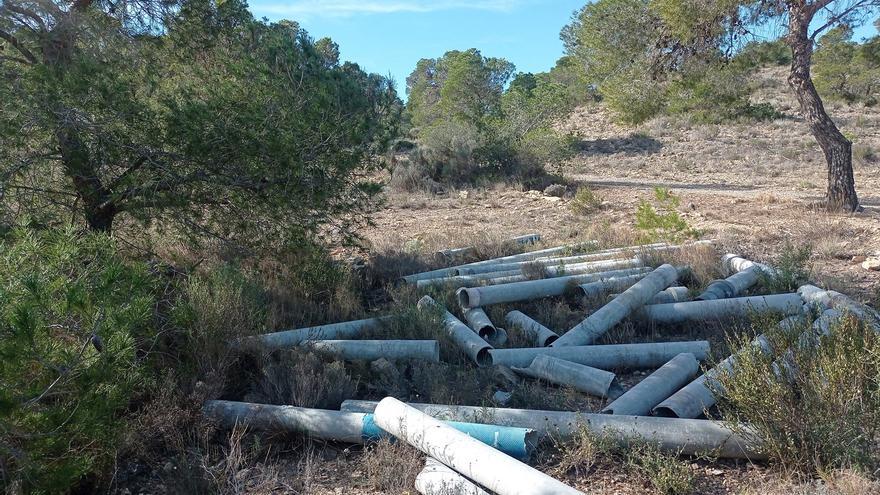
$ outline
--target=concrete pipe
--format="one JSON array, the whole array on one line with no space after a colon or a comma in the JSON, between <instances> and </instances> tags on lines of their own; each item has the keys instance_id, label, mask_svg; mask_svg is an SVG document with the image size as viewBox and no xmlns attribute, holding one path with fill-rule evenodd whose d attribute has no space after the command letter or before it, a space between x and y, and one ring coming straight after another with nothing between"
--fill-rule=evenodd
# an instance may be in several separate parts
<instances>
[{"instance_id":1,"label":"concrete pipe","mask_svg":"<svg viewBox=\"0 0 880 495\"><path fill-rule=\"evenodd\" d=\"M463 312L468 326L482 338L487 341L494 340L496 337L497 329L491 321L488 316L482 308L472 308L468 309L464 309Z\"/></svg>"},{"instance_id":2,"label":"concrete pipe","mask_svg":"<svg viewBox=\"0 0 880 495\"><path fill-rule=\"evenodd\" d=\"M700 417L716 403L715 391L719 391L721 386L717 379L720 374L731 370L738 354L743 351L739 351L724 360L658 404L653 410L654 415L665 417L688 418L692 419ZM750 346L768 355L775 352L770 341L765 335L761 334L754 338ZM805 323L805 315L796 315L784 319L777 325L781 328L792 328Z\"/></svg>"},{"instance_id":3,"label":"concrete pipe","mask_svg":"<svg viewBox=\"0 0 880 495\"><path fill-rule=\"evenodd\" d=\"M710 347L708 341L689 341L685 342L671 342L605 345L576 346L511 349L492 349L489 353L494 365L523 368L529 366L534 359L540 355L545 355L605 370L625 370L658 368L680 353L691 353L701 361L707 359Z\"/></svg>"},{"instance_id":4,"label":"concrete pipe","mask_svg":"<svg viewBox=\"0 0 880 495\"><path fill-rule=\"evenodd\" d=\"M454 286L458 287L484 284L492 285L495 279L502 279L508 277L523 277L521 270L512 270L510 271L486 273L475 275L465 275L418 280L415 284L417 288L424 289L429 287L446 286Z\"/></svg>"},{"instance_id":5,"label":"concrete pipe","mask_svg":"<svg viewBox=\"0 0 880 495\"><path fill-rule=\"evenodd\" d=\"M429 296L424 296L418 303L419 309L426 309L434 307L438 307L442 308L443 314L442 316L445 329L450 337L463 352L467 355L479 366L488 366L492 364L492 360L489 352L493 347L481 338L451 313L447 310L438 304Z\"/></svg>"},{"instance_id":6,"label":"concrete pipe","mask_svg":"<svg viewBox=\"0 0 880 495\"><path fill-rule=\"evenodd\" d=\"M558 385L568 386L587 394L603 398L608 397L613 399L619 397L624 391L617 382L615 374L607 371L559 359L546 355L538 355L527 368L511 368L516 372L526 376L543 380Z\"/></svg>"},{"instance_id":7,"label":"concrete pipe","mask_svg":"<svg viewBox=\"0 0 880 495\"><path fill-rule=\"evenodd\" d=\"M856 301L841 293L831 290L824 290L818 287L811 285L806 285L799 287L798 292L804 302L812 306L815 306L822 310L835 309L842 313L848 313L873 326L875 330L880 331L880 313L867 306Z\"/></svg>"},{"instance_id":8,"label":"concrete pipe","mask_svg":"<svg viewBox=\"0 0 880 495\"><path fill-rule=\"evenodd\" d=\"M507 313L505 320L508 326L515 326L519 328L533 341L535 346L540 347L546 347L554 341L559 338L558 334L519 311L514 310Z\"/></svg>"},{"instance_id":9,"label":"concrete pipe","mask_svg":"<svg viewBox=\"0 0 880 495\"><path fill-rule=\"evenodd\" d=\"M239 340L235 344L243 346L257 346L266 350L289 349L297 346L304 342L311 340L344 339L358 338L365 330L379 328L393 317L389 317L374 318L303 328L247 337Z\"/></svg>"},{"instance_id":10,"label":"concrete pipe","mask_svg":"<svg viewBox=\"0 0 880 495\"><path fill-rule=\"evenodd\" d=\"M418 492L423 495L491 495L474 483L460 474L439 462L429 456L426 460L424 469L418 474L415 480L415 487Z\"/></svg>"},{"instance_id":11,"label":"concrete pipe","mask_svg":"<svg viewBox=\"0 0 880 495\"><path fill-rule=\"evenodd\" d=\"M646 305L657 304L664 304L676 302L684 302L690 300L690 291L687 287L681 286L677 286L675 287L671 287L664 290L655 295ZM615 298L621 294L611 294L610 298Z\"/></svg>"},{"instance_id":12,"label":"concrete pipe","mask_svg":"<svg viewBox=\"0 0 880 495\"><path fill-rule=\"evenodd\" d=\"M640 319L657 324L674 324L687 322L717 320L735 317L745 317L752 313L772 311L777 311L787 316L799 314L803 306L803 302L797 294L777 294L765 296L757 296L676 303L645 306L637 312L635 316Z\"/></svg>"},{"instance_id":13,"label":"concrete pipe","mask_svg":"<svg viewBox=\"0 0 880 495\"><path fill-rule=\"evenodd\" d=\"M202 414L226 428L242 425L254 430L298 432L307 435L311 438L355 444L377 441L388 434L376 425L374 415L369 413L325 410L286 406L214 400L205 402ZM519 459L528 459L537 443L537 433L529 429L472 422L448 421L447 425L483 443Z\"/></svg>"},{"instance_id":14,"label":"concrete pipe","mask_svg":"<svg viewBox=\"0 0 880 495\"><path fill-rule=\"evenodd\" d=\"M755 262L741 257L735 254L727 254L722 257L722 269L728 275L749 269L756 268L761 272L769 276L774 276L778 273L775 269L765 264Z\"/></svg>"},{"instance_id":15,"label":"concrete pipe","mask_svg":"<svg viewBox=\"0 0 880 495\"><path fill-rule=\"evenodd\" d=\"M610 274L628 274L645 273L651 270L649 268L635 267L636 268L614 270L605 272L597 272L591 269L572 269L564 274L560 273L553 276L546 276L542 279L534 279L522 274L513 276L504 276L485 280L483 285L500 285L539 280L554 279L564 277L572 277L594 275L601 273ZM590 277L589 280L597 280L597 277Z\"/></svg>"},{"instance_id":16,"label":"concrete pipe","mask_svg":"<svg viewBox=\"0 0 880 495\"><path fill-rule=\"evenodd\" d=\"M621 277L617 277L606 280L588 283L579 285L578 289L583 297L588 298L597 298L602 296L611 292L625 290L631 287L640 280L644 278L647 274L643 273Z\"/></svg>"},{"instance_id":17,"label":"concrete pipe","mask_svg":"<svg viewBox=\"0 0 880 495\"><path fill-rule=\"evenodd\" d=\"M372 361L384 358L390 360L403 360L412 359L440 363L439 344L436 340L319 340L304 342L301 346L314 352L333 356L345 360L361 360Z\"/></svg>"},{"instance_id":18,"label":"concrete pipe","mask_svg":"<svg viewBox=\"0 0 880 495\"><path fill-rule=\"evenodd\" d=\"M379 403L375 411L375 421L381 428L478 484L499 495L574 495L580 492L519 461L496 450L389 396Z\"/></svg>"},{"instance_id":19,"label":"concrete pipe","mask_svg":"<svg viewBox=\"0 0 880 495\"><path fill-rule=\"evenodd\" d=\"M440 277L448 277L457 275L456 270L463 267L477 266L488 264L498 264L531 260L542 257L572 251L582 250L595 246L595 240L582 243L562 246L513 255L444 268L409 275L401 277L398 281L414 284L419 280L433 279Z\"/></svg>"},{"instance_id":20,"label":"concrete pipe","mask_svg":"<svg viewBox=\"0 0 880 495\"><path fill-rule=\"evenodd\" d=\"M699 363L693 355L688 353L682 353L677 356L600 411L606 414L643 416L648 415L654 407L673 394L692 379L699 370Z\"/></svg>"},{"instance_id":21,"label":"concrete pipe","mask_svg":"<svg viewBox=\"0 0 880 495\"><path fill-rule=\"evenodd\" d=\"M553 347L575 346L589 344L594 342L631 313L643 306L659 292L672 285L678 278L678 270L670 264L664 264L656 269L591 315L582 322L574 327L552 344Z\"/></svg>"},{"instance_id":22,"label":"concrete pipe","mask_svg":"<svg viewBox=\"0 0 880 495\"><path fill-rule=\"evenodd\" d=\"M543 262L523 262L512 264L469 267L458 269L458 275L472 275L503 272L516 269L521 273L531 265L541 266L548 277L561 276L569 274L596 272L643 266L645 265L639 257L627 259L617 259L582 262L569 262L563 261L565 258Z\"/></svg>"},{"instance_id":23,"label":"concrete pipe","mask_svg":"<svg viewBox=\"0 0 880 495\"><path fill-rule=\"evenodd\" d=\"M568 276L547 279L524 281L484 287L460 288L456 293L461 308L468 308L558 296L562 295L571 284L581 284L615 277L632 275L650 270L645 268L633 268L621 270Z\"/></svg>"},{"instance_id":24,"label":"concrete pipe","mask_svg":"<svg viewBox=\"0 0 880 495\"><path fill-rule=\"evenodd\" d=\"M738 272L724 279L711 282L703 293L701 293L695 300L708 300L732 298L737 296L757 283L762 275L761 271L756 265Z\"/></svg>"},{"instance_id":25,"label":"concrete pipe","mask_svg":"<svg viewBox=\"0 0 880 495\"><path fill-rule=\"evenodd\" d=\"M733 458L759 460L768 458L758 438L752 431L732 428L728 423L718 421L637 416L624 416L575 412L552 411L428 404L410 404L415 408L431 416L445 420L452 419L471 422L488 422L532 429L543 438L550 436L564 440L570 438L584 428L597 435L609 435L621 441L647 442L657 445L666 452L687 455L710 455L722 458ZM369 401L346 401L341 405L344 411L373 412L378 403Z\"/></svg>"}]
</instances>

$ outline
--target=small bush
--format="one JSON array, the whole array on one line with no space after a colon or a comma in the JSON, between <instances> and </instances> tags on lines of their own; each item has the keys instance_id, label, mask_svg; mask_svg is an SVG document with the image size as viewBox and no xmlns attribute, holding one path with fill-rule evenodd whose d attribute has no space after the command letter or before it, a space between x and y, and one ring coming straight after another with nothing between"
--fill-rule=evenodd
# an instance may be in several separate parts
<instances>
[{"instance_id":1,"label":"small bush","mask_svg":"<svg viewBox=\"0 0 880 495\"><path fill-rule=\"evenodd\" d=\"M636 228L642 232L643 241L654 242L661 240L677 243L686 239L699 237L701 233L692 227L688 223L677 211L680 204L680 198L668 189L660 187L655 187L654 191L657 204L656 208L648 202L643 200L638 207L636 214Z\"/></svg>"},{"instance_id":2,"label":"small bush","mask_svg":"<svg viewBox=\"0 0 880 495\"><path fill-rule=\"evenodd\" d=\"M664 453L656 447L648 444L631 445L626 453L627 461L631 471L638 474L654 487L656 493L664 495L686 495L694 492L694 474L686 463L679 460L674 456Z\"/></svg>"},{"instance_id":3,"label":"small bush","mask_svg":"<svg viewBox=\"0 0 880 495\"><path fill-rule=\"evenodd\" d=\"M251 378L252 390L246 397L246 401L250 402L324 409L338 409L343 401L355 396L357 384L348 373L342 363L337 361L326 363L317 355L299 351L284 351L275 353L264 358L255 377Z\"/></svg>"},{"instance_id":4,"label":"small bush","mask_svg":"<svg viewBox=\"0 0 880 495\"><path fill-rule=\"evenodd\" d=\"M806 245L796 246L787 242L779 255L771 265L777 270L773 275L762 274L762 282L765 288L771 293L792 292L811 278L812 269L810 263L810 259L812 255L812 245Z\"/></svg>"},{"instance_id":5,"label":"small bush","mask_svg":"<svg viewBox=\"0 0 880 495\"><path fill-rule=\"evenodd\" d=\"M570 204L571 211L578 215L587 215L592 213L601 209L603 205L603 198L587 186L580 186L577 190L573 199Z\"/></svg>"},{"instance_id":6,"label":"small bush","mask_svg":"<svg viewBox=\"0 0 880 495\"><path fill-rule=\"evenodd\" d=\"M830 335L817 338L818 345L804 345L801 336L808 328L779 329L774 325L754 329L768 335L777 349L791 349L789 371L777 372L773 365L775 358L747 345L748 338L731 339L731 347L744 349L730 372L722 375L720 381L725 393L719 405L725 417L752 431L762 441L768 455L789 471L810 475L829 473L838 468L854 469L867 473L875 473L880 464L880 362L880 335L855 319L848 316L833 326Z\"/></svg>"}]
</instances>

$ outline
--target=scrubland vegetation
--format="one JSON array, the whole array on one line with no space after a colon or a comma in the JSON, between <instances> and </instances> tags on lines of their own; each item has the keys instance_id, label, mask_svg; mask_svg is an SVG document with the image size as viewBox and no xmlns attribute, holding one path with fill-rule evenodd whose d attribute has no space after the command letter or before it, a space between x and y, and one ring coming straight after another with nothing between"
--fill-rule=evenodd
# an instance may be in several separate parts
<instances>
[{"instance_id":1,"label":"scrubland vegetation","mask_svg":"<svg viewBox=\"0 0 880 495\"><path fill-rule=\"evenodd\" d=\"M362 450L321 445L300 437L219 431L200 416L202 402L219 398L332 409L348 398L378 399L388 395L420 402L489 405L499 377L492 370L474 369L440 330L439 315L413 310L421 292L392 284L398 276L442 265L433 254L439 248L474 245L477 260L510 252L496 236L466 237L447 233L441 246L417 238L406 244L367 245L361 235L389 194L432 193L509 184L540 191L555 183L587 226L568 237L599 240L599 247L699 238L703 233L682 212L681 196L661 186L632 210L636 220L623 226L591 221L608 203L602 192L566 180L563 167L582 145L559 125L577 107L593 113L608 108L619 122L631 124L659 118L691 123L752 123L777 119L796 111L755 100L751 75L769 66L792 64L792 49L778 40L731 47L716 18L738 5L714 5L695 18L680 16L681 1L601 0L583 7L562 31L567 54L546 74L518 73L513 63L473 49L425 55L405 82L408 99L404 105L392 81L339 59L339 48L331 39L314 40L294 22L256 21L241 1L134 2L119 9L111 2L4 1L0 6L0 460L0 483L8 493L220 493L321 492L318 467L361 472L364 478L339 482L377 493L405 493L422 464L419 454L404 445L383 442ZM770 447L767 472L791 483L820 479L834 490L879 491L880 339L855 321L847 321L817 349L793 347L797 377L777 376L764 355L749 353L723 382L726 398L712 415L751 425ZM573 482L625 472L642 492L666 493L712 492L707 459L681 459L648 445L627 446L584 432L571 442L542 446L541 468ZM426 338L440 340L442 363L350 363L293 350L259 353L229 346L237 338L272 331L381 315L394 315L372 338ZM843 18L817 40L812 69L822 99L867 107L877 103L878 37L857 44ZM648 328L629 321L606 338L619 342L707 338L717 361L764 331L786 346L797 334L773 331L776 321L755 320L687 329ZM599 399L530 381L515 389L509 406L561 410L597 410ZM790 289L809 278L810 245L790 245L772 259L782 275L763 281L757 293ZM530 315L554 329L569 328L597 303L563 297L529 304ZM675 259L694 268L689 287L695 292L719 276L715 250L690 250ZM454 308L451 288L435 288L429 294ZM676 61L656 56L668 47L690 49ZM873 162L873 149L855 147L856 162ZM518 329L510 328L510 347L526 340ZM487 308L497 322L510 307Z\"/></svg>"}]
</instances>

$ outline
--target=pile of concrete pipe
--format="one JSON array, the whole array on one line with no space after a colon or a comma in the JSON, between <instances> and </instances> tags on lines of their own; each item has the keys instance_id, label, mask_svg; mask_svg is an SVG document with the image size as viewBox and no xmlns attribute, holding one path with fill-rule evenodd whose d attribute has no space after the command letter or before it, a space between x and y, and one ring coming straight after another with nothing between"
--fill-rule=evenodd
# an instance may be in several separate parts
<instances>
[{"instance_id":1,"label":"pile of concrete pipe","mask_svg":"<svg viewBox=\"0 0 880 495\"><path fill-rule=\"evenodd\" d=\"M656 325L677 325L746 317L769 312L779 315L783 329L811 328L795 345L820 345L817 336L833 332L835 321L848 313L880 329L880 314L840 293L807 285L790 294L763 294L757 291L766 279L778 273L771 267L731 254L722 257L722 273L728 275L697 291L682 285L688 268L666 264L648 268L638 253L682 248L663 244L573 254L591 248L590 242L498 258L410 276L410 283L477 281L488 285L458 288L454 295L458 307L448 308L426 295L418 303L419 311L432 312L441 320L439 331L477 367L495 366L494 372L508 377L493 396L499 404L512 400L524 380L537 380L597 397L602 403L595 413L531 410L431 404L405 404L389 397L378 403L348 400L336 411L209 400L204 407L205 414L225 426L243 423L254 429L278 429L300 432L314 438L351 443L370 442L388 434L421 450L428 460L415 483L422 494L461 493L580 493L526 465L536 441L548 436L565 439L583 428L611 436L624 443L646 441L678 454L757 459L767 457L758 439L749 429L704 418L724 391L718 376L735 369L739 351L701 372L701 364L710 360L710 344L705 340L627 343L609 343L609 332L625 320ZM237 341L235 346L260 348L270 351L295 347L345 360L441 360L437 340L368 340L392 320L393 315L260 335ZM519 310L506 311L504 326L524 337L528 347L506 348L508 331L495 324L483 307L561 296L572 289L607 302L567 331L549 327ZM794 373L788 349L775 349L767 337L759 334L750 345L760 352L774 356L778 373ZM626 390L619 373L647 369L651 373ZM526 280L525 266L540 262L548 279Z\"/></svg>"}]
</instances>

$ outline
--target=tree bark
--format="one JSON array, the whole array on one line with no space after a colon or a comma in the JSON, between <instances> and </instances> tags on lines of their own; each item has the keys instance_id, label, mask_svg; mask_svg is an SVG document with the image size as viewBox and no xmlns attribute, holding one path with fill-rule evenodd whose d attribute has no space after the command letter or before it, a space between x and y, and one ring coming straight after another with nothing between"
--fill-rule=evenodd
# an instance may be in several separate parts
<instances>
[{"instance_id":1,"label":"tree bark","mask_svg":"<svg viewBox=\"0 0 880 495\"><path fill-rule=\"evenodd\" d=\"M854 212L859 209L858 197L855 190L852 163L852 144L841 132L826 112L822 101L813 83L810 72L810 68L813 51L813 43L808 34L809 25L815 13L815 7L802 1L796 1L789 4L789 31L787 41L792 51L792 61L788 82L798 101L804 117L814 137L822 149L826 159L828 170L828 181L826 193L826 205L829 210Z\"/></svg>"},{"instance_id":2,"label":"tree bark","mask_svg":"<svg viewBox=\"0 0 880 495\"><path fill-rule=\"evenodd\" d=\"M57 133L65 174L70 178L77 194L82 202L84 215L90 229L111 234L113 221L118 211L114 202L110 200L111 193L104 186L98 177L93 164L90 160L88 149L80 139L75 130L65 128L63 123L59 123L60 128Z\"/></svg>"}]
</instances>

